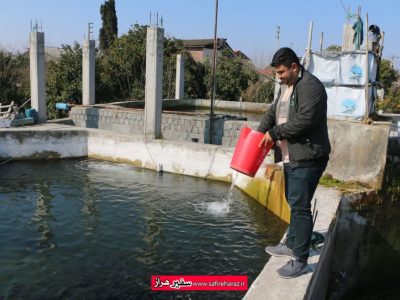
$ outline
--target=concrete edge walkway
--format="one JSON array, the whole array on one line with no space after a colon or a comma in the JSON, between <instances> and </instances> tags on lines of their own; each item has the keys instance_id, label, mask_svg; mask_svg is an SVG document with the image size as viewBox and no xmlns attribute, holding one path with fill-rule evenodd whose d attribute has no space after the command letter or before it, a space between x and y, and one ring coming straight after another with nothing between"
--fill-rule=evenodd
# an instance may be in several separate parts
<instances>
[{"instance_id":1,"label":"concrete edge walkway","mask_svg":"<svg viewBox=\"0 0 400 300\"><path fill-rule=\"evenodd\" d=\"M253 283L243 299L248 300L284 299L286 300L304 299L313 274L316 269L317 265L320 260L320 255L325 244L319 248L311 251L309 261L309 273L293 279L282 279L277 275L276 270L285 264L289 258L281 257L271 257L259 275ZM314 197L313 204L317 198L316 210L318 210L318 215L314 230L326 235L330 225L335 216L341 197L341 193L335 189L318 186Z\"/></svg>"}]
</instances>

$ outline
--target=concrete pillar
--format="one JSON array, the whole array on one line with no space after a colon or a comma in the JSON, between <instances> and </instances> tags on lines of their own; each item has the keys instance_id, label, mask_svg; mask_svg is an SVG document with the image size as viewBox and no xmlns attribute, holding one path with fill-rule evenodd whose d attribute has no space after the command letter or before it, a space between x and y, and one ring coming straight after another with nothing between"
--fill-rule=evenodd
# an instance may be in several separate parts
<instances>
[{"instance_id":1,"label":"concrete pillar","mask_svg":"<svg viewBox=\"0 0 400 300\"><path fill-rule=\"evenodd\" d=\"M95 105L95 41L87 39L83 41L82 58L82 105Z\"/></svg>"},{"instance_id":2,"label":"concrete pillar","mask_svg":"<svg viewBox=\"0 0 400 300\"><path fill-rule=\"evenodd\" d=\"M185 65L184 59L181 54L178 54L177 56L176 69L176 84L175 99L183 99L184 97L184 63Z\"/></svg>"},{"instance_id":3,"label":"concrete pillar","mask_svg":"<svg viewBox=\"0 0 400 300\"><path fill-rule=\"evenodd\" d=\"M30 74L31 96L31 107L36 110L38 118L38 122L42 123L46 122L47 118L46 96L45 83L45 61L44 38L44 32L31 31L30 36Z\"/></svg>"},{"instance_id":4,"label":"concrete pillar","mask_svg":"<svg viewBox=\"0 0 400 300\"><path fill-rule=\"evenodd\" d=\"M147 27L146 56L146 74L145 97L145 109L144 132L145 137L148 137L154 139L161 137L162 99L163 75L163 55L164 51L163 47L164 39L164 29L154 26Z\"/></svg>"}]
</instances>

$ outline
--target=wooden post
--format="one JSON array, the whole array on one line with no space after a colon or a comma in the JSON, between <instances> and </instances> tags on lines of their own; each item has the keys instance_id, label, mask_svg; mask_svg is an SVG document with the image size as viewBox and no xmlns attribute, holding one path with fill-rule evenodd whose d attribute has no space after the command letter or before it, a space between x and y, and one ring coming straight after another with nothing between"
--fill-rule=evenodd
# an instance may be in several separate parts
<instances>
[{"instance_id":1,"label":"wooden post","mask_svg":"<svg viewBox=\"0 0 400 300\"><path fill-rule=\"evenodd\" d=\"M365 55L366 53L365 70L365 116L365 121L368 119L369 115L369 48L368 31L366 34L365 45L366 43L366 48ZM366 23L366 27L368 30L368 14L366 14L366 20L365 25Z\"/></svg>"},{"instance_id":2,"label":"wooden post","mask_svg":"<svg viewBox=\"0 0 400 300\"><path fill-rule=\"evenodd\" d=\"M386 32L382 31L382 35L381 44L379 56L382 57L382 53L384 46L384 41L385 33Z\"/></svg>"},{"instance_id":3,"label":"wooden post","mask_svg":"<svg viewBox=\"0 0 400 300\"><path fill-rule=\"evenodd\" d=\"M320 37L320 50L322 53L323 49L323 41L324 33L322 30Z\"/></svg>"}]
</instances>

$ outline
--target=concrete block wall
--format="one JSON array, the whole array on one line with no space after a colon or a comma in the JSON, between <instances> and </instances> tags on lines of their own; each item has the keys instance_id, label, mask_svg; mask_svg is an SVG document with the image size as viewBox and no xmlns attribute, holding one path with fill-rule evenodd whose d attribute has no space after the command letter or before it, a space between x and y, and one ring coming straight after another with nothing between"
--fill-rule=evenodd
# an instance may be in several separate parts
<instances>
[{"instance_id":1,"label":"concrete block wall","mask_svg":"<svg viewBox=\"0 0 400 300\"><path fill-rule=\"evenodd\" d=\"M104 109L93 107L73 107L68 116L72 119L75 126L89 128L96 128L126 134L133 134L138 135L143 134L143 130L144 114L142 110L137 111L133 110Z\"/></svg>"},{"instance_id":2,"label":"concrete block wall","mask_svg":"<svg viewBox=\"0 0 400 300\"><path fill-rule=\"evenodd\" d=\"M164 139L171 140L203 143L208 142L209 120L205 117L199 117L183 115L173 114L165 114L165 112L162 116L162 135Z\"/></svg>"},{"instance_id":3,"label":"concrete block wall","mask_svg":"<svg viewBox=\"0 0 400 300\"><path fill-rule=\"evenodd\" d=\"M75 126L89 128L96 128L126 134L143 135L143 126L144 114L143 110L108 109L93 107L73 107L68 116L73 120ZM210 126L208 117L179 114L171 114L163 113L162 118L162 138L169 140L204 143L208 143L209 139L209 130ZM232 147L235 146L242 127L246 124L255 129L259 123L253 122L237 121L221 120L215 120L214 133L214 144Z\"/></svg>"},{"instance_id":4,"label":"concrete block wall","mask_svg":"<svg viewBox=\"0 0 400 300\"><path fill-rule=\"evenodd\" d=\"M247 126L251 128L256 129L258 125L258 122L239 121L225 120L216 120L214 126L214 144L232 147L236 145L238 138L240 134L240 131L243 126Z\"/></svg>"}]
</instances>

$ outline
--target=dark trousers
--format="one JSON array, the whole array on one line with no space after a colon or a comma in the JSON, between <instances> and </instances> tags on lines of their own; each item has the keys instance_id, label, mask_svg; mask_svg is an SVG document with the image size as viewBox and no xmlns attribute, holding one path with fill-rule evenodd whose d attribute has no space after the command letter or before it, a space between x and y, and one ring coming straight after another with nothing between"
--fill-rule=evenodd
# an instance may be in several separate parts
<instances>
[{"instance_id":1,"label":"dark trousers","mask_svg":"<svg viewBox=\"0 0 400 300\"><path fill-rule=\"evenodd\" d=\"M288 164L284 164L285 190L285 195L291 211L290 223L287 233L287 246L293 250L293 255L297 258L304 260L308 260L313 224L311 209L311 202L321 176L326 167L327 162L321 162L311 166L291 168Z\"/></svg>"}]
</instances>

